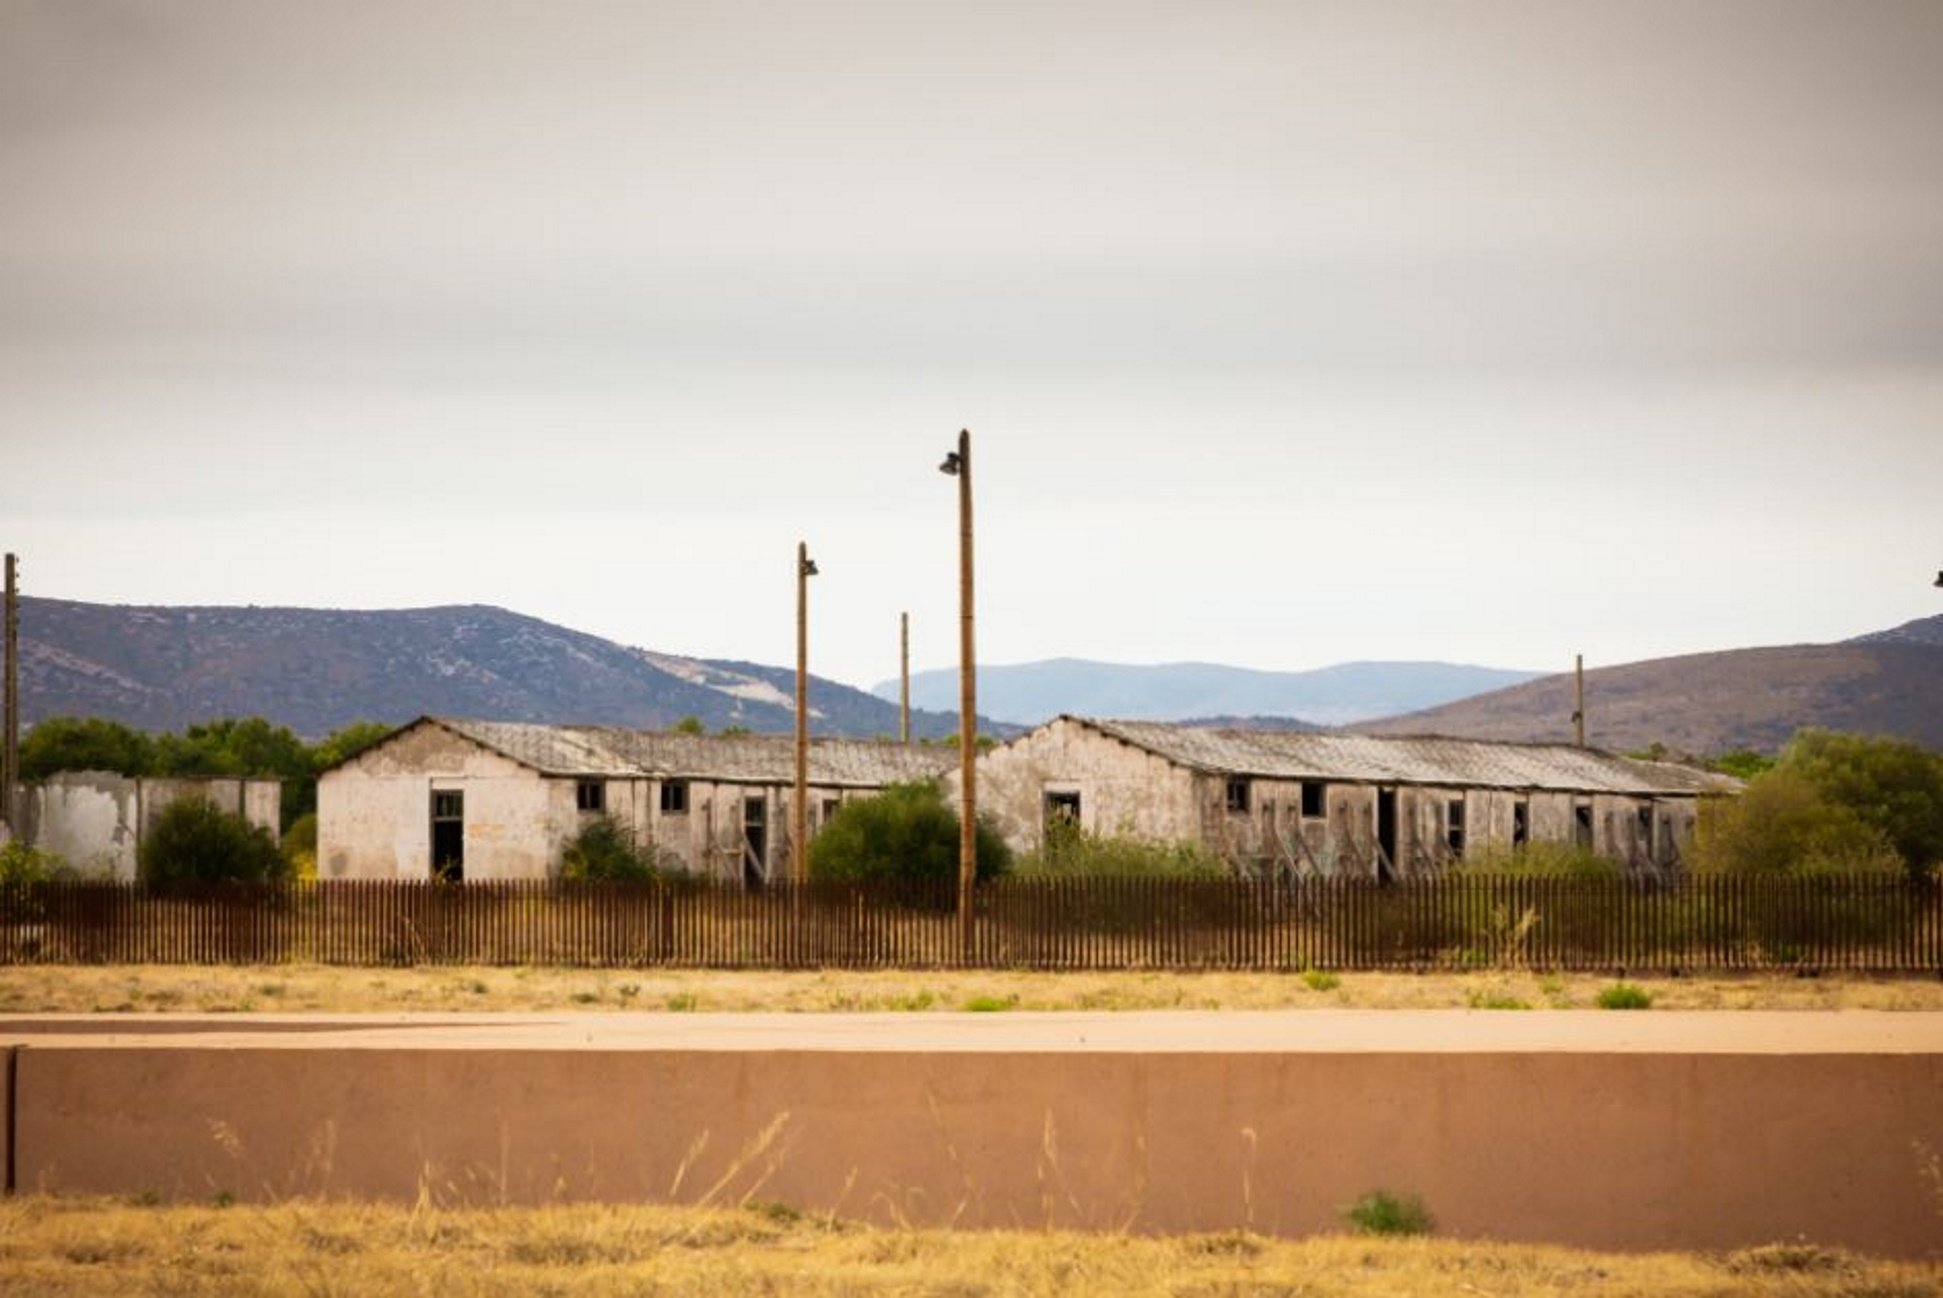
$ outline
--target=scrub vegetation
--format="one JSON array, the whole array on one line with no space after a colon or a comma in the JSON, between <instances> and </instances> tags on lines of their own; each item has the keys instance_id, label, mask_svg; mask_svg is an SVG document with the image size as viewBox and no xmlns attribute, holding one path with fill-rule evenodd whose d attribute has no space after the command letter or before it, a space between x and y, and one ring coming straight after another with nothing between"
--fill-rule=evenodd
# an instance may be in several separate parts
<instances>
[{"instance_id":1,"label":"scrub vegetation","mask_svg":"<svg viewBox=\"0 0 1943 1298\"><path fill-rule=\"evenodd\" d=\"M1239 973L959 971L751 971L445 966L367 968L292 964L261 966L14 966L0 974L0 1012L442 1012L938 1012L1000 1006L1016 1011L1439 1009L1510 1008L1591 1010L1614 982L1607 975L1494 971L1470 973ZM1660 978L1631 975L1627 981L1650 997L1653 1010L1834 1010L1943 1011L1943 980L1832 975Z\"/></svg>"},{"instance_id":2,"label":"scrub vegetation","mask_svg":"<svg viewBox=\"0 0 1943 1298\"><path fill-rule=\"evenodd\" d=\"M0 1294L66 1298L114 1292L124 1298L432 1294L447 1298L499 1295L928 1295L967 1298L988 1295L1339 1295L1362 1298L1433 1294L1488 1294L1508 1298L1569 1293L1647 1297L1922 1298L1943 1286L1943 1265L1874 1260L1798 1242L1714 1255L1668 1253L1621 1255L1557 1247L1343 1234L1288 1241L1240 1231L1162 1237L1046 1230L952 1231L865 1225L764 1202L704 1209L640 1205L451 1209L428 1202L388 1205L301 1201L247 1206L218 1190L201 1204L24 1196L0 1206Z\"/></svg>"}]
</instances>

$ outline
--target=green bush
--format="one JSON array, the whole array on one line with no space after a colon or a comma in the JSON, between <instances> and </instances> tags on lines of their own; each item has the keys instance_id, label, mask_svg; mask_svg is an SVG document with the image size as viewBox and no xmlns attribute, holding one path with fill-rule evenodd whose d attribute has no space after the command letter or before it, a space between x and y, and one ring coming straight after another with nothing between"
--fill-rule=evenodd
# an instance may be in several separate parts
<instances>
[{"instance_id":1,"label":"green bush","mask_svg":"<svg viewBox=\"0 0 1943 1298\"><path fill-rule=\"evenodd\" d=\"M1651 1008L1653 1001L1652 994L1645 989L1633 984L1621 982L1602 989L1595 1000L1599 1008L1611 1010L1635 1010Z\"/></svg>"},{"instance_id":2,"label":"green bush","mask_svg":"<svg viewBox=\"0 0 1943 1298\"><path fill-rule=\"evenodd\" d=\"M628 829L611 817L603 816L589 822L563 851L562 878L577 882L645 882L658 877L659 872L653 850L636 845Z\"/></svg>"},{"instance_id":3,"label":"green bush","mask_svg":"<svg viewBox=\"0 0 1943 1298\"><path fill-rule=\"evenodd\" d=\"M11 839L0 847L0 887L36 885L65 876L69 873L63 859L57 854L36 849L17 839Z\"/></svg>"},{"instance_id":4,"label":"green bush","mask_svg":"<svg viewBox=\"0 0 1943 1298\"><path fill-rule=\"evenodd\" d=\"M810 843L809 862L810 877L816 881L933 883L958 878L960 822L935 782L893 784L875 797L845 802ZM995 830L981 820L976 831L976 879L983 881L999 877L1010 869L1011 853Z\"/></svg>"},{"instance_id":5,"label":"green bush","mask_svg":"<svg viewBox=\"0 0 1943 1298\"><path fill-rule=\"evenodd\" d=\"M1911 879L1925 878L1943 863L1943 757L1912 742L1810 729L1799 732L1785 749L1775 771L1799 777L1818 792L1827 803L1844 809L1858 821L1880 833Z\"/></svg>"},{"instance_id":6,"label":"green bush","mask_svg":"<svg viewBox=\"0 0 1943 1298\"><path fill-rule=\"evenodd\" d=\"M1896 872L1904 867L1887 835L1844 804L1830 799L1803 773L1782 766L1750 782L1739 796L1703 799L1689 861L1695 872L1770 876Z\"/></svg>"},{"instance_id":7,"label":"green bush","mask_svg":"<svg viewBox=\"0 0 1943 1298\"><path fill-rule=\"evenodd\" d=\"M273 835L236 814L221 810L200 798L185 797L169 804L156 818L143 845L140 874L150 883L235 881L254 882L277 881L289 877L289 867Z\"/></svg>"},{"instance_id":8,"label":"green bush","mask_svg":"<svg viewBox=\"0 0 1943 1298\"><path fill-rule=\"evenodd\" d=\"M1434 1229L1434 1219L1418 1196L1410 1195L1396 1195L1384 1190L1377 1190L1367 1193L1343 1210L1344 1218L1362 1234L1390 1236L1427 1235Z\"/></svg>"},{"instance_id":9,"label":"green bush","mask_svg":"<svg viewBox=\"0 0 1943 1298\"><path fill-rule=\"evenodd\" d=\"M1458 869L1468 875L1616 880L1624 876L1619 862L1577 844L1548 841L1532 841L1515 847L1496 841L1468 850Z\"/></svg>"},{"instance_id":10,"label":"green bush","mask_svg":"<svg viewBox=\"0 0 1943 1298\"><path fill-rule=\"evenodd\" d=\"M1103 836L1087 832L1068 818L1054 818L1048 826L1044 848L1019 858L1015 871L1021 877L1046 878L1226 878L1232 874L1225 862L1198 843L1157 841L1127 835Z\"/></svg>"}]
</instances>

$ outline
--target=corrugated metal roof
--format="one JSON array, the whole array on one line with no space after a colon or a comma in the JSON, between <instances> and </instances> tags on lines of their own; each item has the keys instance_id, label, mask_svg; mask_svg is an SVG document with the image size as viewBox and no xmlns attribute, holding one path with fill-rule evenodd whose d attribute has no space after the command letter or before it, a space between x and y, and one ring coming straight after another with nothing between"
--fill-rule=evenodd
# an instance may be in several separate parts
<instances>
[{"instance_id":1,"label":"corrugated metal roof","mask_svg":"<svg viewBox=\"0 0 1943 1298\"><path fill-rule=\"evenodd\" d=\"M1599 750L1556 744L1520 744L1436 737L1388 738L1352 735L1194 728L1146 721L1114 721L1068 716L1059 719L1088 727L1182 765L1209 772L1261 777L1460 787L1488 787L1590 793L1681 795L1737 787L1734 780L1679 765L1626 758Z\"/></svg>"},{"instance_id":2,"label":"corrugated metal roof","mask_svg":"<svg viewBox=\"0 0 1943 1298\"><path fill-rule=\"evenodd\" d=\"M425 719L543 773L562 776L642 776L787 785L794 780L794 740L789 735L703 736L595 726L562 726L431 717ZM824 786L869 787L934 778L957 765L957 749L838 739L813 739L808 747L808 782Z\"/></svg>"}]
</instances>

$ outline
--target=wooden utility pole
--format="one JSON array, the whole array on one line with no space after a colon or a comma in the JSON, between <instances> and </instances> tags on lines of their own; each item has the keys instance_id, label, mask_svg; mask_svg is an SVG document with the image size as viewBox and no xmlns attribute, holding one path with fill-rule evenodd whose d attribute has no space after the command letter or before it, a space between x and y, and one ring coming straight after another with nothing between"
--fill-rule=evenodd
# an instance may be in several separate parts
<instances>
[{"instance_id":1,"label":"wooden utility pole","mask_svg":"<svg viewBox=\"0 0 1943 1298\"><path fill-rule=\"evenodd\" d=\"M1582 748L1586 746L1585 729L1585 716L1583 655L1578 653L1575 657L1575 709L1573 713L1573 720L1575 728L1575 744Z\"/></svg>"},{"instance_id":2,"label":"wooden utility pole","mask_svg":"<svg viewBox=\"0 0 1943 1298\"><path fill-rule=\"evenodd\" d=\"M901 744L908 747L911 741L910 730L909 614L904 611L900 616L900 715L899 736Z\"/></svg>"},{"instance_id":3,"label":"wooden utility pole","mask_svg":"<svg viewBox=\"0 0 1943 1298\"><path fill-rule=\"evenodd\" d=\"M16 786L19 780L19 671L17 557L12 553L6 553L4 563L4 716L0 720L0 727L4 727L4 738L0 740L0 818L13 836L19 836L16 815Z\"/></svg>"},{"instance_id":4,"label":"wooden utility pole","mask_svg":"<svg viewBox=\"0 0 1943 1298\"><path fill-rule=\"evenodd\" d=\"M819 571L808 555L806 544L799 542L796 570L797 576L797 646L795 712L794 790L791 826L791 866L793 879L800 884L808 880L808 790L807 767L808 743L807 596L807 580Z\"/></svg>"},{"instance_id":5,"label":"wooden utility pole","mask_svg":"<svg viewBox=\"0 0 1943 1298\"><path fill-rule=\"evenodd\" d=\"M960 530L960 696L961 820L958 898L959 940L961 957L969 955L976 862L976 732L972 465L969 430L961 430L956 450L948 454L940 469L958 479Z\"/></svg>"}]
</instances>

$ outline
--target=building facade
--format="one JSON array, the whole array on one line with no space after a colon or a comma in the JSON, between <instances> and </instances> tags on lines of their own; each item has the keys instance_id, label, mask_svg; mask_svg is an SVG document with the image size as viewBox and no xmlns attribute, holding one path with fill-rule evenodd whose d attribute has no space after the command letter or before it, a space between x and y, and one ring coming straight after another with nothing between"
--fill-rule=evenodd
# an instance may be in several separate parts
<instances>
[{"instance_id":1,"label":"building facade","mask_svg":"<svg viewBox=\"0 0 1943 1298\"><path fill-rule=\"evenodd\" d=\"M1385 878L1435 871L1488 844L1509 847L1535 842L1577 843L1642 874L1676 869L1694 829L1700 797L1736 788L1734 781L1677 765L1643 761L1566 745L1526 745L1440 738L1394 739L1332 734L1209 729L1062 716L985 754L978 763L979 806L1018 853L1038 849L1057 818L1095 834L1200 843L1245 872Z\"/></svg>"},{"instance_id":2,"label":"building facade","mask_svg":"<svg viewBox=\"0 0 1943 1298\"><path fill-rule=\"evenodd\" d=\"M18 786L16 804L22 842L59 857L64 867L83 877L130 882L138 878L141 846L157 816L174 801L194 797L241 816L276 837L279 831L281 781L274 778L190 777L127 777L109 771L58 772L39 782Z\"/></svg>"},{"instance_id":3,"label":"building facade","mask_svg":"<svg viewBox=\"0 0 1943 1298\"><path fill-rule=\"evenodd\" d=\"M324 772L318 783L318 867L320 879L544 879L558 874L564 848L594 819L611 816L667 869L752 885L784 877L792 857L788 835L794 791L794 740L785 736L710 737L591 726L553 726L424 717ZM872 795L892 783L938 778L957 763L955 750L844 740L816 740L808 748L808 811L812 835L844 802Z\"/></svg>"}]
</instances>

